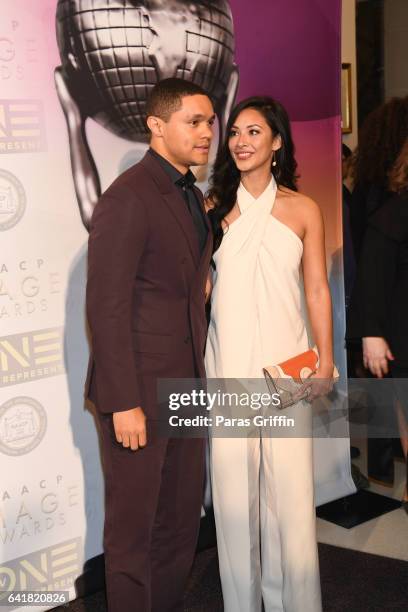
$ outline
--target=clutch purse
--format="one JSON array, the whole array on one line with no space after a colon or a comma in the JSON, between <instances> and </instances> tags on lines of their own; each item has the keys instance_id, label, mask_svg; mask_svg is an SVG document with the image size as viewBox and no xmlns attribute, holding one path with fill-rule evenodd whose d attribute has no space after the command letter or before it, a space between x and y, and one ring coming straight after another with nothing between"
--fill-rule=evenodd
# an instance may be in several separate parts
<instances>
[{"instance_id":1,"label":"clutch purse","mask_svg":"<svg viewBox=\"0 0 408 612\"><path fill-rule=\"evenodd\" d=\"M274 366L269 366L263 369L264 375L271 395L278 394L280 399L279 409L284 409L308 397L308 393L307 389L302 393L299 394L302 384L318 369L319 363L319 354L316 346L308 350ZM339 373L337 367L334 365L333 376L334 383L339 380Z\"/></svg>"}]
</instances>

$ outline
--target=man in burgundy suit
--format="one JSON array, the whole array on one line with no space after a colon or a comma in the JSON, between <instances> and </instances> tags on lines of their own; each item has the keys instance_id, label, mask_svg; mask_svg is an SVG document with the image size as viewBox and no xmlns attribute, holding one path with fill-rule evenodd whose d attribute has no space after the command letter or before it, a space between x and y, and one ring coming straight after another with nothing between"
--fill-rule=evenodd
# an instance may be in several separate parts
<instances>
[{"instance_id":1,"label":"man in burgundy suit","mask_svg":"<svg viewBox=\"0 0 408 612\"><path fill-rule=\"evenodd\" d=\"M92 352L88 373L86 394L95 404L100 424L105 481L105 515L104 542L107 594L109 612L174 612L183 610L183 592L192 563L198 534L204 475L204 441L200 439L171 439L155 435L155 423L160 415L156 399L157 379L205 377L203 355L206 335L205 288L212 247L211 231L204 210L202 193L194 186L194 176L188 167L207 164L215 113L210 100L200 87L180 79L166 79L155 86L147 106L147 123L151 133L150 149L142 160L116 179L100 199L94 211L90 227L87 296L87 313L92 339Z\"/></svg>"}]
</instances>

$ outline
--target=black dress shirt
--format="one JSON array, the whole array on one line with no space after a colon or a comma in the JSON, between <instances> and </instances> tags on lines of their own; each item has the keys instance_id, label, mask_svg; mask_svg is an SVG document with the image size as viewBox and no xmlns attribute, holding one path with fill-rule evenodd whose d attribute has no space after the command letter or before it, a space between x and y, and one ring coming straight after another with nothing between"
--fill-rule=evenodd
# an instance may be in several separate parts
<instances>
[{"instance_id":1,"label":"black dress shirt","mask_svg":"<svg viewBox=\"0 0 408 612\"><path fill-rule=\"evenodd\" d=\"M150 148L149 153L154 156L177 187L185 201L194 223L196 230L201 255L206 245L208 231L201 204L194 191L193 186L196 180L195 176L190 170L185 174L183 174L162 156Z\"/></svg>"}]
</instances>

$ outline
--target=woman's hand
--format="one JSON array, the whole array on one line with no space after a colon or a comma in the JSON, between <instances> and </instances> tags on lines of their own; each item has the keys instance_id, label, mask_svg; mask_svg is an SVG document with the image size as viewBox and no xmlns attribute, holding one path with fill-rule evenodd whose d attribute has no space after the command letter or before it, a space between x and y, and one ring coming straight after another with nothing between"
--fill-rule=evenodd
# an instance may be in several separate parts
<instances>
[{"instance_id":1,"label":"woman's hand","mask_svg":"<svg viewBox=\"0 0 408 612\"><path fill-rule=\"evenodd\" d=\"M311 402L317 398L328 394L332 391L334 382L333 375L334 366L326 367L323 366L318 368L315 373L314 373L304 382L296 395L300 397L307 391L306 401Z\"/></svg>"},{"instance_id":2,"label":"woman's hand","mask_svg":"<svg viewBox=\"0 0 408 612\"><path fill-rule=\"evenodd\" d=\"M386 340L381 337L365 337L362 339L363 353L363 359L364 367L370 370L371 373L379 378L381 378L388 373L388 360L394 360L394 357Z\"/></svg>"}]
</instances>

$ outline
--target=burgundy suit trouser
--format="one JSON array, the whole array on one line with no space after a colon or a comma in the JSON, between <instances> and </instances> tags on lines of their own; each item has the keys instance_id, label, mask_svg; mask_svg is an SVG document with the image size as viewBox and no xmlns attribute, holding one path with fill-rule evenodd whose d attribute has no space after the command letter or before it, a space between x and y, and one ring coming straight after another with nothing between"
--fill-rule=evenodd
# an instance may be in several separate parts
<instances>
[{"instance_id":1,"label":"burgundy suit trouser","mask_svg":"<svg viewBox=\"0 0 408 612\"><path fill-rule=\"evenodd\" d=\"M183 596L188 576L192 565L198 534L203 494L204 464L204 439L171 439L155 436L152 429L152 424L147 421L148 445L143 449L132 451L125 448L115 440L112 415L99 415L105 483L105 509L104 542L106 587L109 612L181 612L183 608Z\"/></svg>"}]
</instances>

